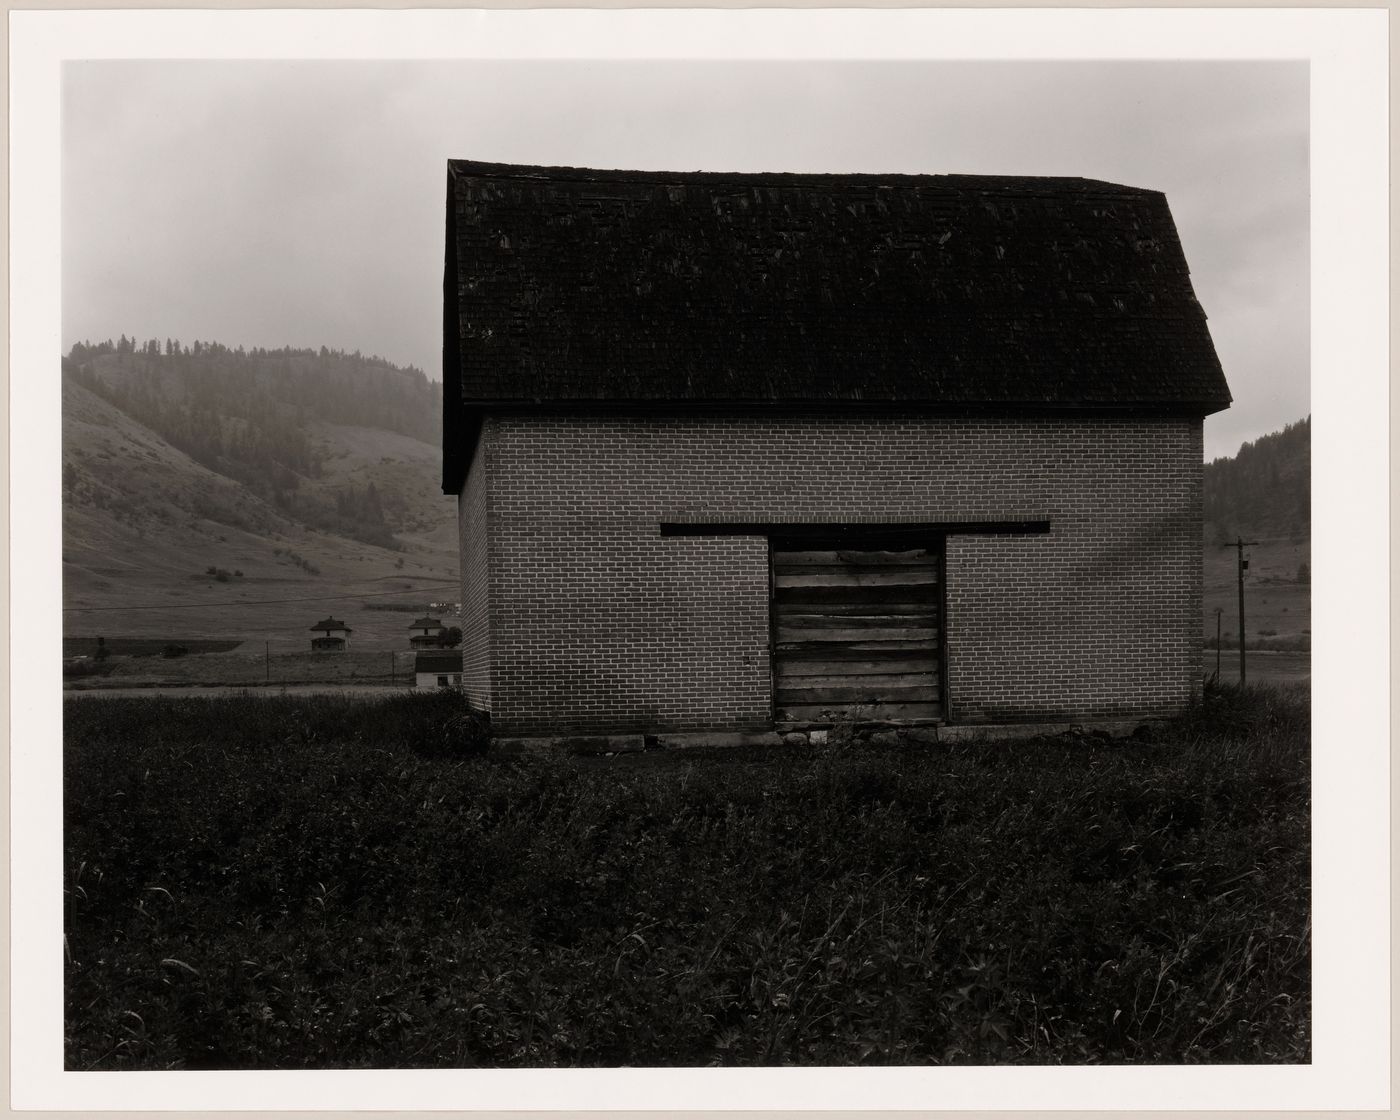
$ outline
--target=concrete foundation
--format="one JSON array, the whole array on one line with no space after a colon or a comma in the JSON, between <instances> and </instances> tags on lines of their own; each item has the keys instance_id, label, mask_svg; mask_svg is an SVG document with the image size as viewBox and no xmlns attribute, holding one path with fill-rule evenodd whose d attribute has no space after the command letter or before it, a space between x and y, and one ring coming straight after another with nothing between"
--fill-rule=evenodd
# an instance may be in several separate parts
<instances>
[{"instance_id":1,"label":"concrete foundation","mask_svg":"<svg viewBox=\"0 0 1400 1120\"><path fill-rule=\"evenodd\" d=\"M493 739L494 748L509 753L600 755L659 750L673 751L703 748L756 749L778 747L822 746L830 742L830 730L816 729L808 731L694 732L686 733L576 736L500 737ZM1107 721L1024 723L861 728L851 733L851 741L878 746L933 746L943 743L968 742L1007 742L1076 733L1095 733L1114 738L1130 737L1142 725L1159 721L1113 720Z\"/></svg>"}]
</instances>

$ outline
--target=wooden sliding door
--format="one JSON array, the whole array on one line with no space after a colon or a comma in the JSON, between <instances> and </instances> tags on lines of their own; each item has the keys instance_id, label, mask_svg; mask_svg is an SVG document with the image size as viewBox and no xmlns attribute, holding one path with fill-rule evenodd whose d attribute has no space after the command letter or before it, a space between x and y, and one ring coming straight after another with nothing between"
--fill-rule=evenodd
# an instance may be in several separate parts
<instances>
[{"instance_id":1,"label":"wooden sliding door","mask_svg":"<svg viewBox=\"0 0 1400 1120\"><path fill-rule=\"evenodd\" d=\"M943 551L941 540L917 548L886 542L873 548L822 548L808 542L772 542L772 558L775 718L780 723L821 723L844 719L894 721L941 719L944 712L940 658L943 650Z\"/></svg>"}]
</instances>

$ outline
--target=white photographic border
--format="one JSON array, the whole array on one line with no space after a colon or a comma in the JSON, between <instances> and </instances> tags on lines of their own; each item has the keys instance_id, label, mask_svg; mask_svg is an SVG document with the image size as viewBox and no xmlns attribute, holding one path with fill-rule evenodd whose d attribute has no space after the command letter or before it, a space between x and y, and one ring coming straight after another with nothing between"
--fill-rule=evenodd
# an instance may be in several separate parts
<instances>
[{"instance_id":1,"label":"white photographic border","mask_svg":"<svg viewBox=\"0 0 1400 1120\"><path fill-rule=\"evenodd\" d=\"M537 10L151 10L11 11L10 16L10 605L11 1106L16 1109L115 1110L593 1110L692 1109L870 1110L1381 1109L1389 1107L1390 999L1388 347L1389 343L1388 12L1383 9L983 9ZM1295 1066L544 1070L152 1073L64 1072L62 1050L60 648L59 310L59 86L63 60L110 58L444 59L476 59L1296 59L1310 63L1313 470L1314 969L1313 1062Z\"/></svg>"}]
</instances>

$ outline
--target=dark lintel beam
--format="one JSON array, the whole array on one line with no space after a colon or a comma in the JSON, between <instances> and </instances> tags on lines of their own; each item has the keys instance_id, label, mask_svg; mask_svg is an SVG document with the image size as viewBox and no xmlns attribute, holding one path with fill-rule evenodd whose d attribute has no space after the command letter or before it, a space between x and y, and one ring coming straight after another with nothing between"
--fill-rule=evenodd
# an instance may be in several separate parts
<instances>
[{"instance_id":1,"label":"dark lintel beam","mask_svg":"<svg viewBox=\"0 0 1400 1120\"><path fill-rule=\"evenodd\" d=\"M664 522L659 524L660 536L703 536L754 535L799 540L826 540L858 537L863 540L875 538L911 538L923 536L1045 534L1050 531L1050 520L992 521L894 523L850 523L828 524L762 522Z\"/></svg>"}]
</instances>

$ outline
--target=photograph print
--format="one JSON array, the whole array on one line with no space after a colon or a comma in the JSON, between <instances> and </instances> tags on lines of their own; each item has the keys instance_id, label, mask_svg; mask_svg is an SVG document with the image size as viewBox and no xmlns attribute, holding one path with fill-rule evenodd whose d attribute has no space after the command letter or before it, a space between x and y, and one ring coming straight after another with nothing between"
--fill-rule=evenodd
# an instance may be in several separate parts
<instances>
[{"instance_id":1,"label":"photograph print","mask_svg":"<svg viewBox=\"0 0 1400 1120\"><path fill-rule=\"evenodd\" d=\"M1312 1061L1309 74L1307 62L93 60L62 64L63 1064L70 1071L676 1067L1300 1064Z\"/></svg>"}]
</instances>

